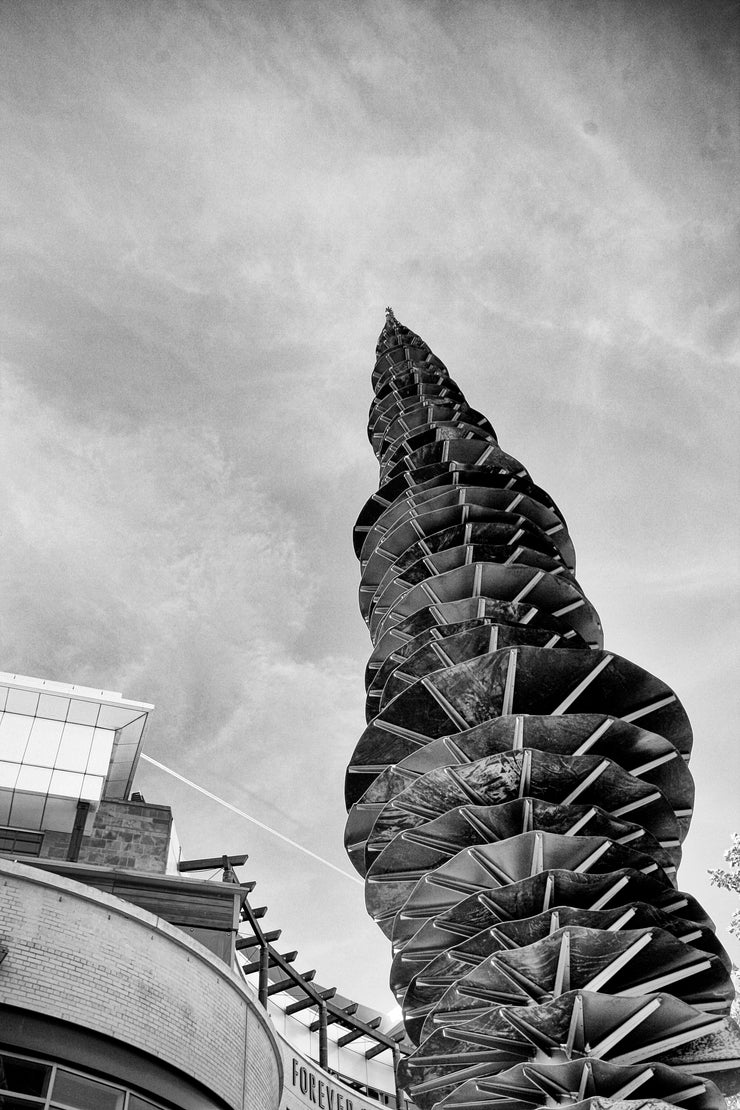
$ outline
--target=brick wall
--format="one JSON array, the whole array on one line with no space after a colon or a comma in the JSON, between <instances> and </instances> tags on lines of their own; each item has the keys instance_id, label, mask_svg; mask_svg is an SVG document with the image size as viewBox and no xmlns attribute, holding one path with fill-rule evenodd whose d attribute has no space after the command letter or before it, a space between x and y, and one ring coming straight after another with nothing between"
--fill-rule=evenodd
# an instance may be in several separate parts
<instances>
[{"instance_id":1,"label":"brick wall","mask_svg":"<svg viewBox=\"0 0 740 1110\"><path fill-rule=\"evenodd\" d=\"M0 968L0 1002L74 1023L154 1055L203 1084L236 1110L277 1110L280 1092L279 1050L268 1024L234 973L184 933L146 911L82 884L10 861L0 860L0 941L9 951Z\"/></svg>"}]
</instances>

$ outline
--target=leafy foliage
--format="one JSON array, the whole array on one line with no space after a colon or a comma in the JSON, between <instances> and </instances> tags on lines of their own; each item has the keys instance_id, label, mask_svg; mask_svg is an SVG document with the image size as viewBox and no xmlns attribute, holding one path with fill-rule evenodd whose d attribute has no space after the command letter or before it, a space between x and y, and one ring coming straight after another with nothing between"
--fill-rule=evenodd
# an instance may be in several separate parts
<instances>
[{"instance_id":1,"label":"leafy foliage","mask_svg":"<svg viewBox=\"0 0 740 1110\"><path fill-rule=\"evenodd\" d=\"M734 833L732 837L731 846L724 854L724 859L729 865L729 869L725 868L710 869L709 873L712 885L735 893L740 895L740 834ZM740 907L732 913L729 925L729 932L740 939Z\"/></svg>"}]
</instances>

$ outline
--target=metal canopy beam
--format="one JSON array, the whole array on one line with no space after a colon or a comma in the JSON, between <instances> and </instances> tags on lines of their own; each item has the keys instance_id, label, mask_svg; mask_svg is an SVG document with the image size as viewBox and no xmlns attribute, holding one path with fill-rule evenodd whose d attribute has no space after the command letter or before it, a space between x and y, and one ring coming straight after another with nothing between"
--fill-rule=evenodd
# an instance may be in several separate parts
<instances>
[{"instance_id":1,"label":"metal canopy beam","mask_svg":"<svg viewBox=\"0 0 740 1110\"><path fill-rule=\"evenodd\" d=\"M268 988L268 996L272 996L295 988L300 984L296 982L296 977L291 976L282 980L270 984ZM310 982L315 978L316 972L314 968L304 973L298 973L297 978L302 982Z\"/></svg>"},{"instance_id":2,"label":"metal canopy beam","mask_svg":"<svg viewBox=\"0 0 740 1110\"><path fill-rule=\"evenodd\" d=\"M381 1017L374 1018L362 1028L355 1027L351 1032L338 1039L336 1043L339 1047L343 1047L355 1040L363 1036L369 1036L381 1025ZM365 1023L358 1023L362 1025Z\"/></svg>"},{"instance_id":3,"label":"metal canopy beam","mask_svg":"<svg viewBox=\"0 0 740 1110\"><path fill-rule=\"evenodd\" d=\"M318 1005L312 998L306 998L289 1005L285 1008L285 1013L291 1015L309 1007ZM333 998L336 993L337 988L333 987L321 992L321 998L325 1000ZM320 1020L318 1024L320 1028Z\"/></svg>"},{"instance_id":4,"label":"metal canopy beam","mask_svg":"<svg viewBox=\"0 0 740 1110\"><path fill-rule=\"evenodd\" d=\"M352 1027L349 1021L344 1022L338 1011L327 1016L327 1024L341 1022L345 1024L349 1027ZM345 1006L342 1013L348 1017L355 1014L358 1008L359 1003L352 1003L348 1006ZM313 1021L308 1029L312 1032L319 1030L320 1026L320 1021Z\"/></svg>"},{"instance_id":5,"label":"metal canopy beam","mask_svg":"<svg viewBox=\"0 0 740 1110\"><path fill-rule=\"evenodd\" d=\"M255 947L264 941L271 942L278 940L283 930L278 929L263 933L262 939L255 934L244 936L238 936L236 942L236 950L243 950Z\"/></svg>"},{"instance_id":6,"label":"metal canopy beam","mask_svg":"<svg viewBox=\"0 0 740 1110\"><path fill-rule=\"evenodd\" d=\"M180 861L177 869L181 872L197 871L223 868L224 864L224 857L228 860L232 867L241 866L245 863L248 858L247 854L235 855L202 858L204 859L184 860Z\"/></svg>"}]
</instances>

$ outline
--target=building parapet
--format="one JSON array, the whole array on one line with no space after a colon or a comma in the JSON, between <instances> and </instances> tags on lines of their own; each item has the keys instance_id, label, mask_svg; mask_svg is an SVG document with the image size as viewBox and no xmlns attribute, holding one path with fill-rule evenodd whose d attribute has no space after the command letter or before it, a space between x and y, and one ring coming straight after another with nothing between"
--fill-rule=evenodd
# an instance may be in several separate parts
<instances>
[{"instance_id":1,"label":"building parapet","mask_svg":"<svg viewBox=\"0 0 740 1110\"><path fill-rule=\"evenodd\" d=\"M0 945L8 950L0 968L0 1010L3 1016L0 1047L34 1048L27 1034L32 1025L40 1039L38 1049L54 1040L60 1053L67 1043L73 1056L79 1039L95 1043L99 1070L101 1053L107 1058L102 1074L116 1075L122 1081L147 1082L146 1092L188 1110L277 1110L282 1086L282 1053L272 1026L235 972L206 947L161 917L74 878L5 859L0 860Z\"/></svg>"}]
</instances>

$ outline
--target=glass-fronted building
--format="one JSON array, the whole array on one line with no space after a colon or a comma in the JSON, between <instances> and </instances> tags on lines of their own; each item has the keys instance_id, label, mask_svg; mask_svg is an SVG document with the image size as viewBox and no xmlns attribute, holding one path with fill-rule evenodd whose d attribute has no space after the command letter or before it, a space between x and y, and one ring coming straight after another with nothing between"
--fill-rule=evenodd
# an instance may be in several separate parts
<instances>
[{"instance_id":1,"label":"glass-fronted building","mask_svg":"<svg viewBox=\"0 0 740 1110\"><path fill-rule=\"evenodd\" d=\"M236 968L235 947L243 893L239 885L197 879L179 874L179 848L169 806L148 803L132 789L150 705L127 700L117 693L4 673L0 675L0 1105L5 1110L38 1107L71 1110L278 1110L282 1085L282 1057L274 1030Z\"/></svg>"},{"instance_id":2,"label":"glass-fronted building","mask_svg":"<svg viewBox=\"0 0 740 1110\"><path fill-rule=\"evenodd\" d=\"M0 836L8 844L13 830L38 833L47 832L71 834L80 821L88 832L101 799L126 799L130 793L150 705L124 700L120 694L0 672Z\"/></svg>"},{"instance_id":3,"label":"glass-fronted building","mask_svg":"<svg viewBox=\"0 0 740 1110\"><path fill-rule=\"evenodd\" d=\"M310 983L286 984L275 957L265 952L269 982L263 999L251 974L257 953L248 947L245 907L252 884L241 884L229 864L223 882L195 878L193 862L183 863L170 807L146 801L133 787L150 705L125 699L118 693L0 672L0 1107L7 1110L291 1110L329 1100L339 1110L366 1110L374 1106L397 1106L392 1051L377 1039L381 1015L337 995L322 1064L315 1009L306 1008L305 990L333 994Z\"/></svg>"}]
</instances>

